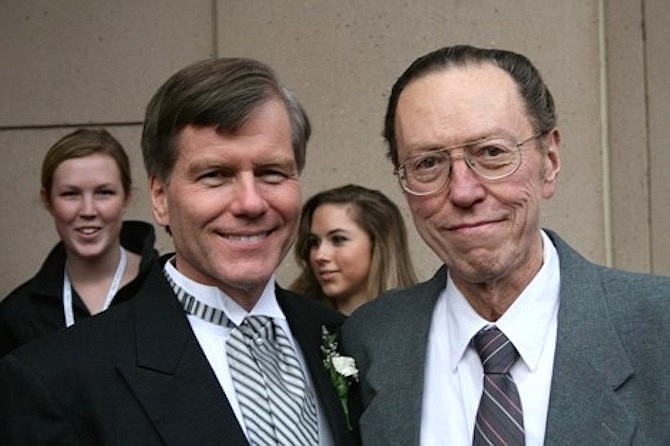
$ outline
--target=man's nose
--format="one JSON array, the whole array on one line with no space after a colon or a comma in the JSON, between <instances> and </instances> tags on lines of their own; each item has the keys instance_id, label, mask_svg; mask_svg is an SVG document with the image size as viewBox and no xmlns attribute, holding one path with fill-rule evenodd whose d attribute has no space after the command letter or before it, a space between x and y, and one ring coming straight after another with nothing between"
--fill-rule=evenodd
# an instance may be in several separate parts
<instances>
[{"instance_id":1,"label":"man's nose","mask_svg":"<svg viewBox=\"0 0 670 446\"><path fill-rule=\"evenodd\" d=\"M448 190L450 198L456 205L466 207L475 202L483 196L484 192L480 177L470 166L465 158L463 151L459 153L450 154L450 166Z\"/></svg>"},{"instance_id":2,"label":"man's nose","mask_svg":"<svg viewBox=\"0 0 670 446\"><path fill-rule=\"evenodd\" d=\"M263 194L262 189L258 183L256 178L252 173L239 175L235 182L235 186L233 204L233 212L252 216L261 214L267 210L268 204L266 199Z\"/></svg>"}]
</instances>

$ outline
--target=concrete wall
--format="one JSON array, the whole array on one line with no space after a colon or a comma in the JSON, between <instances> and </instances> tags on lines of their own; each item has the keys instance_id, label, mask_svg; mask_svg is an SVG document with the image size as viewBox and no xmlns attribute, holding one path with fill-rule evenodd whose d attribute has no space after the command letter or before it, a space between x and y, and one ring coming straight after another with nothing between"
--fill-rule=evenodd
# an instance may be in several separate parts
<instances>
[{"instance_id":1,"label":"concrete wall","mask_svg":"<svg viewBox=\"0 0 670 446\"><path fill-rule=\"evenodd\" d=\"M415 57L441 46L460 43L507 48L524 53L539 67L556 98L563 135L562 168L557 196L544 207L544 225L555 229L591 260L633 270L670 274L670 179L670 127L666 122L670 112L668 28L670 4L664 0L571 0L467 1L457 0L381 1L343 0L337 2L285 0L157 0L105 2L101 0L0 0L0 187L2 198L0 249L6 259L0 270L0 298L34 273L57 238L52 221L39 202L39 168L44 153L56 139L80 125L106 126L125 146L134 161L135 199L127 217L150 220L139 142L144 106L157 87L173 72L191 62L211 56L250 56L268 62L299 96L309 112L314 128L304 179L304 198L323 188L353 182L383 190L400 204L409 226L414 259L423 278L431 275L438 263L415 233L406 205L387 162L380 133L388 92L393 81ZM280 269L279 281L287 285L297 272L291 256ZM172 247L169 238L159 230L159 249L165 253Z\"/></svg>"}]
</instances>

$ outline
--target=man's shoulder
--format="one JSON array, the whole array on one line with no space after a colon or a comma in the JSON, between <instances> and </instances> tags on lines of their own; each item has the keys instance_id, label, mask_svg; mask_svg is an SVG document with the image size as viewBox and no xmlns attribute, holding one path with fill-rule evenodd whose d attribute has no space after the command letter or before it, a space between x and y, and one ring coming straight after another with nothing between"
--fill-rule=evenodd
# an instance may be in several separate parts
<instances>
[{"instance_id":1,"label":"man's shoulder","mask_svg":"<svg viewBox=\"0 0 670 446\"><path fill-rule=\"evenodd\" d=\"M596 286L600 285L610 293L618 291L628 293L636 291L640 294L652 296L661 296L666 295L670 300L670 276L658 275L614 268L592 262L586 259L565 241L552 231L545 229L557 250L561 267L561 275L571 282L576 282L581 285Z\"/></svg>"},{"instance_id":2,"label":"man's shoulder","mask_svg":"<svg viewBox=\"0 0 670 446\"><path fill-rule=\"evenodd\" d=\"M360 309L368 308L366 311L374 312L381 311L385 312L389 309L400 310L408 308L407 305L411 308L419 309L424 308L431 308L445 287L447 278L447 269L443 266L436 271L433 276L424 281L407 287L391 289L383 293L378 297L364 304Z\"/></svg>"},{"instance_id":3,"label":"man's shoulder","mask_svg":"<svg viewBox=\"0 0 670 446\"><path fill-rule=\"evenodd\" d=\"M561 296L563 312L570 311L570 317L566 317L567 313L563 313L563 320L576 321L581 320L581 314L585 311L597 312L601 311L608 315L609 319L616 321L616 328L622 332L638 332L646 330L666 330L670 325L670 277L666 276L623 270L594 263L584 258L554 233L549 234L557 248L561 267Z\"/></svg>"},{"instance_id":4,"label":"man's shoulder","mask_svg":"<svg viewBox=\"0 0 670 446\"><path fill-rule=\"evenodd\" d=\"M381 328L403 327L413 324L424 324L429 321L436 303L446 284L446 269L442 266L433 277L424 282L419 283L406 288L400 288L389 290L378 297L366 303L353 312L344 325L343 330L349 330L354 331L365 330L377 331Z\"/></svg>"},{"instance_id":5,"label":"man's shoulder","mask_svg":"<svg viewBox=\"0 0 670 446\"><path fill-rule=\"evenodd\" d=\"M664 276L605 268L602 274L602 282L607 291L610 312L620 314L622 319L653 320L658 320L660 325L658 328L670 331L670 277Z\"/></svg>"}]
</instances>

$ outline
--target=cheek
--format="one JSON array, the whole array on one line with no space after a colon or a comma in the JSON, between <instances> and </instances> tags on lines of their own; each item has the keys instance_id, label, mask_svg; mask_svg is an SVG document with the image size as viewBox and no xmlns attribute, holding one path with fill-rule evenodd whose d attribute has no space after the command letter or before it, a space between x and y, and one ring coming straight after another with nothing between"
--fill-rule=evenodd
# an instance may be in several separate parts
<instances>
[{"instance_id":1,"label":"cheek","mask_svg":"<svg viewBox=\"0 0 670 446\"><path fill-rule=\"evenodd\" d=\"M302 206L302 198L301 183L295 179L290 179L278 184L265 185L261 184L257 186L257 193L267 202L270 207L283 214L292 214L298 212Z\"/></svg>"},{"instance_id":2,"label":"cheek","mask_svg":"<svg viewBox=\"0 0 670 446\"><path fill-rule=\"evenodd\" d=\"M371 250L373 250L369 242L359 244L355 249L350 250L347 254L347 262L355 268L362 275L367 275L367 270L368 272L370 266L372 254Z\"/></svg>"},{"instance_id":3,"label":"cheek","mask_svg":"<svg viewBox=\"0 0 670 446\"><path fill-rule=\"evenodd\" d=\"M534 172L527 172L525 176L520 176L518 181L510 183L510 189L508 193L513 196L515 193L523 198L521 199L526 202L538 202L541 198L543 194L543 188L545 184L541 175L543 174L536 171Z\"/></svg>"},{"instance_id":4,"label":"cheek","mask_svg":"<svg viewBox=\"0 0 670 446\"><path fill-rule=\"evenodd\" d=\"M368 254L362 253L358 256L349 263L350 269L350 280L355 283L367 283L369 277L369 273L371 264L371 256Z\"/></svg>"},{"instance_id":5,"label":"cheek","mask_svg":"<svg viewBox=\"0 0 670 446\"><path fill-rule=\"evenodd\" d=\"M75 219L77 214L76 207L72 205L54 200L51 205L48 209L54 220L58 223L66 223Z\"/></svg>"},{"instance_id":6,"label":"cheek","mask_svg":"<svg viewBox=\"0 0 670 446\"><path fill-rule=\"evenodd\" d=\"M171 225L201 225L217 220L225 211L229 205L229 201L225 199L226 194L211 191L192 193L178 190L170 194L166 197L164 211Z\"/></svg>"},{"instance_id":7,"label":"cheek","mask_svg":"<svg viewBox=\"0 0 670 446\"><path fill-rule=\"evenodd\" d=\"M426 220L438 213L444 206L444 200L440 194L432 197L409 197L408 203L413 217L415 221L419 221Z\"/></svg>"},{"instance_id":8,"label":"cheek","mask_svg":"<svg viewBox=\"0 0 670 446\"><path fill-rule=\"evenodd\" d=\"M290 192L281 197L277 197L272 203L274 208L289 222L293 224L297 223L301 207L301 197L299 193Z\"/></svg>"},{"instance_id":9,"label":"cheek","mask_svg":"<svg viewBox=\"0 0 670 446\"><path fill-rule=\"evenodd\" d=\"M126 203L122 200L115 200L110 202L105 206L103 207L104 211L104 216L107 220L111 221L122 220L126 210Z\"/></svg>"}]
</instances>

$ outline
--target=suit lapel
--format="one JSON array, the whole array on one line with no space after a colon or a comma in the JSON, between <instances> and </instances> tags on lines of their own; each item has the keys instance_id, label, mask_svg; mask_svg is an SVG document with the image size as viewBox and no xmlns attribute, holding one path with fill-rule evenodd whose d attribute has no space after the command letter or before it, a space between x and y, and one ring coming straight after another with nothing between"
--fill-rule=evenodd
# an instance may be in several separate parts
<instances>
[{"instance_id":1,"label":"suit lapel","mask_svg":"<svg viewBox=\"0 0 670 446\"><path fill-rule=\"evenodd\" d=\"M322 325L338 330L344 318L335 312L329 320L325 320L316 313L309 306L305 305L300 296L289 295L287 291L277 287L276 292L278 301L286 317L293 336L301 349L318 399L327 419L335 444L340 445L352 444L352 435L346 428L346 421L335 389L323 364L323 360L320 349L322 336Z\"/></svg>"},{"instance_id":2,"label":"suit lapel","mask_svg":"<svg viewBox=\"0 0 670 446\"><path fill-rule=\"evenodd\" d=\"M586 261L552 233L548 233L558 249L561 267L561 282L557 340L546 434L546 444L629 444L636 428L636 419L615 391L634 374L634 370L609 318L604 296L607 292L600 279L599 269Z\"/></svg>"},{"instance_id":3,"label":"suit lapel","mask_svg":"<svg viewBox=\"0 0 670 446\"><path fill-rule=\"evenodd\" d=\"M247 445L244 435L226 398L204 354L200 348L187 320L172 291L164 279L160 268L154 268L148 280L149 284L142 295L135 300L135 317L133 330L136 334L137 366L122 364L118 366L119 371L142 405L166 444L210 444L218 438L221 445Z\"/></svg>"},{"instance_id":4,"label":"suit lapel","mask_svg":"<svg viewBox=\"0 0 670 446\"><path fill-rule=\"evenodd\" d=\"M567 349L561 348L557 350L545 440L546 445L582 444L595 445L631 444L636 427L636 419L617 395L607 381L609 377L593 368L585 358L574 354Z\"/></svg>"},{"instance_id":5,"label":"suit lapel","mask_svg":"<svg viewBox=\"0 0 670 446\"><path fill-rule=\"evenodd\" d=\"M427 346L433 311L438 298L446 283L446 269L442 266L431 280L414 288L411 295L402 294L391 296L378 304L389 306L388 313L393 313L392 327L380 334L384 344L388 346L389 355L379 357L372 361L368 372L365 378L375 396L367 407L361 421L362 430L367 435L363 439L364 444L406 445L419 443L420 433Z\"/></svg>"}]
</instances>

